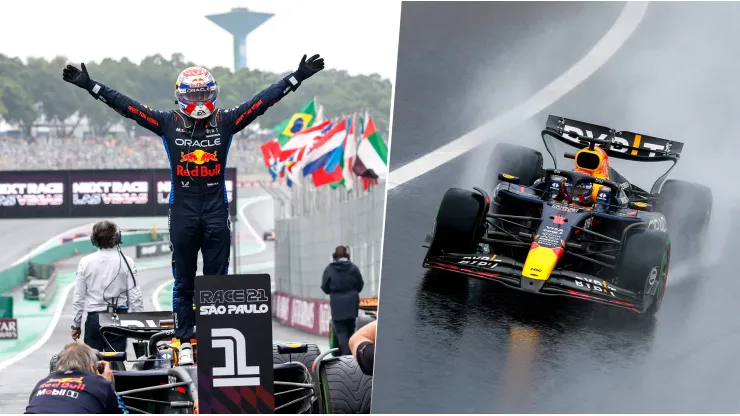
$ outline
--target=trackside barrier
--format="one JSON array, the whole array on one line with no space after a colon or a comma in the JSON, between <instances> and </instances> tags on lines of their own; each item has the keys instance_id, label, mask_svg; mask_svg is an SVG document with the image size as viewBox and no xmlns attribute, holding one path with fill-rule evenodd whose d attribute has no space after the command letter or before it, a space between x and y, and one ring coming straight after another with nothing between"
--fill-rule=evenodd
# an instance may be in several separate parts
<instances>
[{"instance_id":1,"label":"trackside barrier","mask_svg":"<svg viewBox=\"0 0 740 416\"><path fill-rule=\"evenodd\" d=\"M278 291L273 293L272 298L272 306L273 317L285 325L291 326L313 334L322 335L328 335L331 318L331 312L328 300L299 298L287 293Z\"/></svg>"},{"instance_id":2,"label":"trackside barrier","mask_svg":"<svg viewBox=\"0 0 740 416\"><path fill-rule=\"evenodd\" d=\"M169 241L160 241L145 243L141 243L136 245L136 258L141 258L154 257L158 256L167 255L171 253L170 249L170 245Z\"/></svg>"},{"instance_id":3,"label":"trackside barrier","mask_svg":"<svg viewBox=\"0 0 740 416\"><path fill-rule=\"evenodd\" d=\"M29 274L29 263L50 264L56 261L77 255L90 253L96 250L87 238L82 240L63 244L58 246L52 247L30 258L28 262L23 262L10 267L4 270L0 271L0 293L6 292L23 284ZM122 246L134 246L138 244L152 241L152 233L148 231L136 233L124 234ZM168 232L158 232L158 238L168 236Z\"/></svg>"},{"instance_id":4,"label":"trackside barrier","mask_svg":"<svg viewBox=\"0 0 740 416\"><path fill-rule=\"evenodd\" d=\"M7 318L13 318L13 296L0 296L0 319Z\"/></svg>"},{"instance_id":5,"label":"trackside barrier","mask_svg":"<svg viewBox=\"0 0 740 416\"><path fill-rule=\"evenodd\" d=\"M43 286L39 287L39 299L40 305L42 309L46 309L50 305L56 294L57 284L56 273L52 278L45 282Z\"/></svg>"},{"instance_id":6,"label":"trackside barrier","mask_svg":"<svg viewBox=\"0 0 740 416\"><path fill-rule=\"evenodd\" d=\"M24 288L24 298L28 300L39 300L42 309L46 308L53 299L56 291L57 284L56 279L57 275L56 266L49 264L44 264L28 262L28 280Z\"/></svg>"}]
</instances>

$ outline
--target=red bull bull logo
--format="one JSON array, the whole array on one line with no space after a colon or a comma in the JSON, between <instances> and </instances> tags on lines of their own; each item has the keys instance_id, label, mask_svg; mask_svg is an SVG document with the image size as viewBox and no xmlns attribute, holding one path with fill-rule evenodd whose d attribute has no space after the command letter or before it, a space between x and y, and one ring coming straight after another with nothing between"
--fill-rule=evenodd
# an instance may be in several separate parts
<instances>
[{"instance_id":1,"label":"red bull bull logo","mask_svg":"<svg viewBox=\"0 0 740 416\"><path fill-rule=\"evenodd\" d=\"M197 165L201 165L207 162L217 162L217 152L211 153L198 149L194 151L189 153L181 152L181 163L191 162Z\"/></svg>"},{"instance_id":2,"label":"red bull bull logo","mask_svg":"<svg viewBox=\"0 0 740 416\"><path fill-rule=\"evenodd\" d=\"M218 162L217 156L217 152L211 153L198 149L189 153L181 152L181 158L180 163L194 163L196 166L191 169L182 165L177 165L176 170L176 175L186 177L209 177L221 175L221 163L216 163L213 167L203 166L198 166L210 162Z\"/></svg>"},{"instance_id":3,"label":"red bull bull logo","mask_svg":"<svg viewBox=\"0 0 740 416\"><path fill-rule=\"evenodd\" d=\"M83 383L83 377L75 377L77 378L70 377L66 377L64 378L51 378L47 381L51 383L57 382L55 383Z\"/></svg>"}]
</instances>

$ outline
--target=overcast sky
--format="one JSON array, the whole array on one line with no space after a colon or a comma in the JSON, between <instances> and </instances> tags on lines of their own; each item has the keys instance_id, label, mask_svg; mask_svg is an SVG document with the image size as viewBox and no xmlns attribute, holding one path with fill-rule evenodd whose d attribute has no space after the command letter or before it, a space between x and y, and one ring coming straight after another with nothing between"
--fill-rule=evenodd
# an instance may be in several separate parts
<instances>
[{"instance_id":1,"label":"overcast sky","mask_svg":"<svg viewBox=\"0 0 740 416\"><path fill-rule=\"evenodd\" d=\"M302 55L319 53L325 58L327 68L347 70L351 74L379 74L394 81L400 17L400 1L278 0L183 0L111 1L76 0L71 2L51 0L2 1L3 22L0 26L0 54L24 58L31 56L50 58L61 54L75 62L98 61L107 57L118 59L125 57L139 63L144 57L158 53L168 57L177 52L183 53L186 59L206 67L223 66L233 69L233 36L203 16L227 12L234 7L246 7L255 11L274 13L273 17L249 35L247 42L248 67L265 71L280 72L296 69Z\"/></svg>"}]
</instances>

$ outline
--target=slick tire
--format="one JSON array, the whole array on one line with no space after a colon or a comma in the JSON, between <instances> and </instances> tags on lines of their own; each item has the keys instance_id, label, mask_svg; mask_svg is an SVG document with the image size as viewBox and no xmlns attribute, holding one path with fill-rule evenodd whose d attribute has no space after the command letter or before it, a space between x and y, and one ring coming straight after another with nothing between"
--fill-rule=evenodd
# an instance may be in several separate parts
<instances>
[{"instance_id":1,"label":"slick tire","mask_svg":"<svg viewBox=\"0 0 740 416\"><path fill-rule=\"evenodd\" d=\"M298 354L278 354L277 345L273 344L273 364L281 364L291 362L299 362L304 364L309 370L311 369L315 359L320 355L320 351L317 345L309 343L307 346L307 352Z\"/></svg>"},{"instance_id":2,"label":"slick tire","mask_svg":"<svg viewBox=\"0 0 740 416\"><path fill-rule=\"evenodd\" d=\"M623 288L642 295L643 307L643 314L651 316L659 311L666 288L671 252L671 244L668 234L658 230L648 229L629 236L620 255L618 270L618 285Z\"/></svg>"},{"instance_id":3,"label":"slick tire","mask_svg":"<svg viewBox=\"0 0 740 416\"><path fill-rule=\"evenodd\" d=\"M475 192L457 188L450 188L444 195L439 207L435 222L427 257L439 255L443 253L464 253L475 252L485 217L485 202L482 196Z\"/></svg>"},{"instance_id":4,"label":"slick tire","mask_svg":"<svg viewBox=\"0 0 740 416\"><path fill-rule=\"evenodd\" d=\"M493 149L487 169L485 186L484 188L487 192L491 193L499 182L498 177L499 173L504 173L519 177L521 185L528 186L532 186L539 177L540 173L543 168L543 157L540 152L526 147L504 143L498 143Z\"/></svg>"},{"instance_id":5,"label":"slick tire","mask_svg":"<svg viewBox=\"0 0 740 416\"><path fill-rule=\"evenodd\" d=\"M322 395L327 413L338 414L370 414L372 386L372 377L364 374L353 356L341 356L323 361L320 372Z\"/></svg>"},{"instance_id":6,"label":"slick tire","mask_svg":"<svg viewBox=\"0 0 740 416\"><path fill-rule=\"evenodd\" d=\"M58 354L55 354L51 357L49 365L49 370L50 374L55 372L56 370L58 358Z\"/></svg>"},{"instance_id":7,"label":"slick tire","mask_svg":"<svg viewBox=\"0 0 740 416\"><path fill-rule=\"evenodd\" d=\"M674 259L690 260L701 254L701 248L705 240L713 204L713 197L711 189L706 186L679 180L666 180L661 188L656 205L656 210L665 216L668 231L673 247Z\"/></svg>"}]
</instances>

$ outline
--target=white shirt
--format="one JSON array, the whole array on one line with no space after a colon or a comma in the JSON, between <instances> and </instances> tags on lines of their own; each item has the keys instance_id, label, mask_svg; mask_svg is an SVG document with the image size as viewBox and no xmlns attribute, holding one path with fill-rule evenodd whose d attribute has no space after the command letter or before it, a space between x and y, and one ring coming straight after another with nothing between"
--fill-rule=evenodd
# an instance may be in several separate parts
<instances>
[{"instance_id":1,"label":"white shirt","mask_svg":"<svg viewBox=\"0 0 740 416\"><path fill-rule=\"evenodd\" d=\"M144 310L141 292L139 285L134 285L134 280L117 248L101 249L82 258L78 266L73 304L73 325L80 327L81 323L83 312L106 312L108 304L115 304L129 307L129 312L140 312ZM135 277L138 276L136 267L131 257L124 255Z\"/></svg>"}]
</instances>

